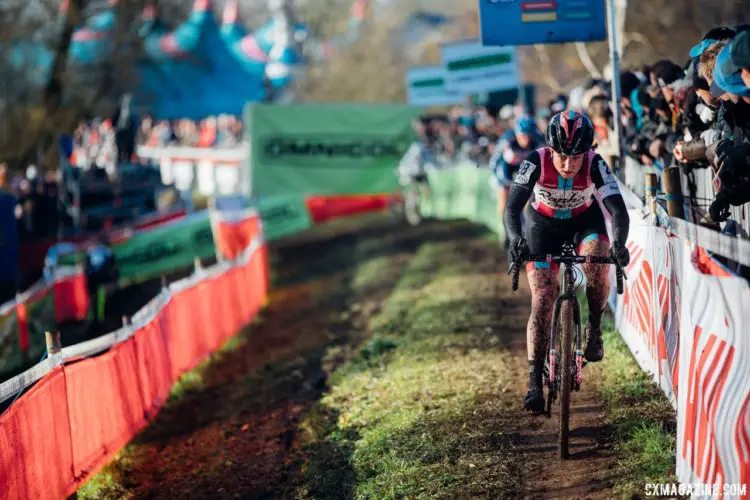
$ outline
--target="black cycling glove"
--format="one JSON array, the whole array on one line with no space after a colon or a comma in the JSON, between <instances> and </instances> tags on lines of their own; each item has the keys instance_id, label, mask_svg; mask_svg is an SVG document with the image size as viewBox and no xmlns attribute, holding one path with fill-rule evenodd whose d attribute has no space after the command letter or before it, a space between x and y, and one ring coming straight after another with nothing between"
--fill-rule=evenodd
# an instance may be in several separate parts
<instances>
[{"instance_id":1,"label":"black cycling glove","mask_svg":"<svg viewBox=\"0 0 750 500\"><path fill-rule=\"evenodd\" d=\"M511 265L520 260L524 260L529 257L530 251L526 240L522 237L516 237L511 243L509 253L509 257Z\"/></svg>"},{"instance_id":2,"label":"black cycling glove","mask_svg":"<svg viewBox=\"0 0 750 500\"><path fill-rule=\"evenodd\" d=\"M624 246L615 245L613 250L614 256L618 263L621 268L625 268L630 262L630 254L628 248Z\"/></svg>"}]
</instances>

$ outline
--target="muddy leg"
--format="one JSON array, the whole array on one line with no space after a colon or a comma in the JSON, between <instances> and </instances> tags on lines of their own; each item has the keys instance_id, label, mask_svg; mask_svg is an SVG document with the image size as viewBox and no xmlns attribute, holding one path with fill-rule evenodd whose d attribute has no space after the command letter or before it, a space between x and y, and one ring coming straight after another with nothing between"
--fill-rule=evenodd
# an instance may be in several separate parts
<instances>
[{"instance_id":1,"label":"muddy leg","mask_svg":"<svg viewBox=\"0 0 750 500\"><path fill-rule=\"evenodd\" d=\"M583 270L587 280L586 291L590 314L590 321L593 328L600 328L601 317L606 307L610 289L609 270L609 266L601 265L583 265ZM608 240L598 239L583 243L579 251L579 255L584 255L607 256L609 252L609 244Z\"/></svg>"},{"instance_id":2,"label":"muddy leg","mask_svg":"<svg viewBox=\"0 0 750 500\"><path fill-rule=\"evenodd\" d=\"M532 307L527 329L527 348L529 361L543 360L546 354L545 349L549 336L551 325L551 318L554 301L558 290L558 281L557 270L532 268L528 270L528 277L532 295Z\"/></svg>"}]
</instances>

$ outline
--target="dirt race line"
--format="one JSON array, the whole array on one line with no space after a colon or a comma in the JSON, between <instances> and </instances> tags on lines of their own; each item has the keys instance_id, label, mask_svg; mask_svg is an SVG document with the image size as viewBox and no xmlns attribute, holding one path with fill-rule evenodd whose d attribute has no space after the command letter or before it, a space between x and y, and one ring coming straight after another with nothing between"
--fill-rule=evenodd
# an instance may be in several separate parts
<instances>
[{"instance_id":1,"label":"dirt race line","mask_svg":"<svg viewBox=\"0 0 750 500\"><path fill-rule=\"evenodd\" d=\"M572 397L570 460L562 463L557 458L557 420L527 416L520 407L527 388L528 368L526 357L525 328L529 304L528 284L523 276L519 293L512 295L506 261L490 238L477 239L477 227L466 223L428 224L416 229L378 225L276 250L272 265L277 285L261 321L237 338L237 345L213 356L212 361L186 377L156 421L145 431L81 493L86 498L295 498L309 458L301 447L297 434L304 418L328 390L329 375L355 355L368 338L368 321L382 309L417 250L427 242L472 240L466 249L472 269L490 282L498 301L494 315L505 318L498 339L511 380L492 390L494 431L508 439L489 453L504 456L515 482L509 491L493 491L471 496L527 498L612 498L615 481L615 459L603 423L594 381L584 375L583 389ZM374 259L388 259L387 272L380 272L363 286L355 287L355 270L364 262ZM341 481L357 482L356 472L342 474ZM441 267L438 261L423 267L427 274Z\"/></svg>"}]
</instances>

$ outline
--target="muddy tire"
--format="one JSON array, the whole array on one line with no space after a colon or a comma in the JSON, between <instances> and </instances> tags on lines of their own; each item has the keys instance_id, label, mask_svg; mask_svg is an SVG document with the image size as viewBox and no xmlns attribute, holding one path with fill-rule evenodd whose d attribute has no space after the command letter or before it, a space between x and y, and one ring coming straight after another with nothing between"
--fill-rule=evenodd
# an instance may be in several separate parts
<instances>
[{"instance_id":1,"label":"muddy tire","mask_svg":"<svg viewBox=\"0 0 750 500\"><path fill-rule=\"evenodd\" d=\"M560 343L561 361L560 372L561 376L560 381L560 408L559 431L559 456L561 460L566 460L569 455L569 427L570 405L570 395L573 382L571 374L572 370L573 326L573 312L572 303L567 300L561 303L560 316Z\"/></svg>"}]
</instances>

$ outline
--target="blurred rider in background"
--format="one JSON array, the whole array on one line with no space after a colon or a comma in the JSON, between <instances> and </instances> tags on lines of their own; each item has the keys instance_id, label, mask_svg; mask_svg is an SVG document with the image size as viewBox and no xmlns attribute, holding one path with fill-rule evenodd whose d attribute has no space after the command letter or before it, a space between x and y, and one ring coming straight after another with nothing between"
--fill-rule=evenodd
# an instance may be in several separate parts
<instances>
[{"instance_id":1,"label":"blurred rider in background","mask_svg":"<svg viewBox=\"0 0 750 500\"><path fill-rule=\"evenodd\" d=\"M521 115L515 119L513 128L505 133L499 140L489 163L489 167L492 173L491 183L497 194L497 204L498 214L502 220L510 188L522 162L529 154L545 144L544 139L537 127L534 119L527 115ZM509 248L510 241L505 230L504 248Z\"/></svg>"}]
</instances>

